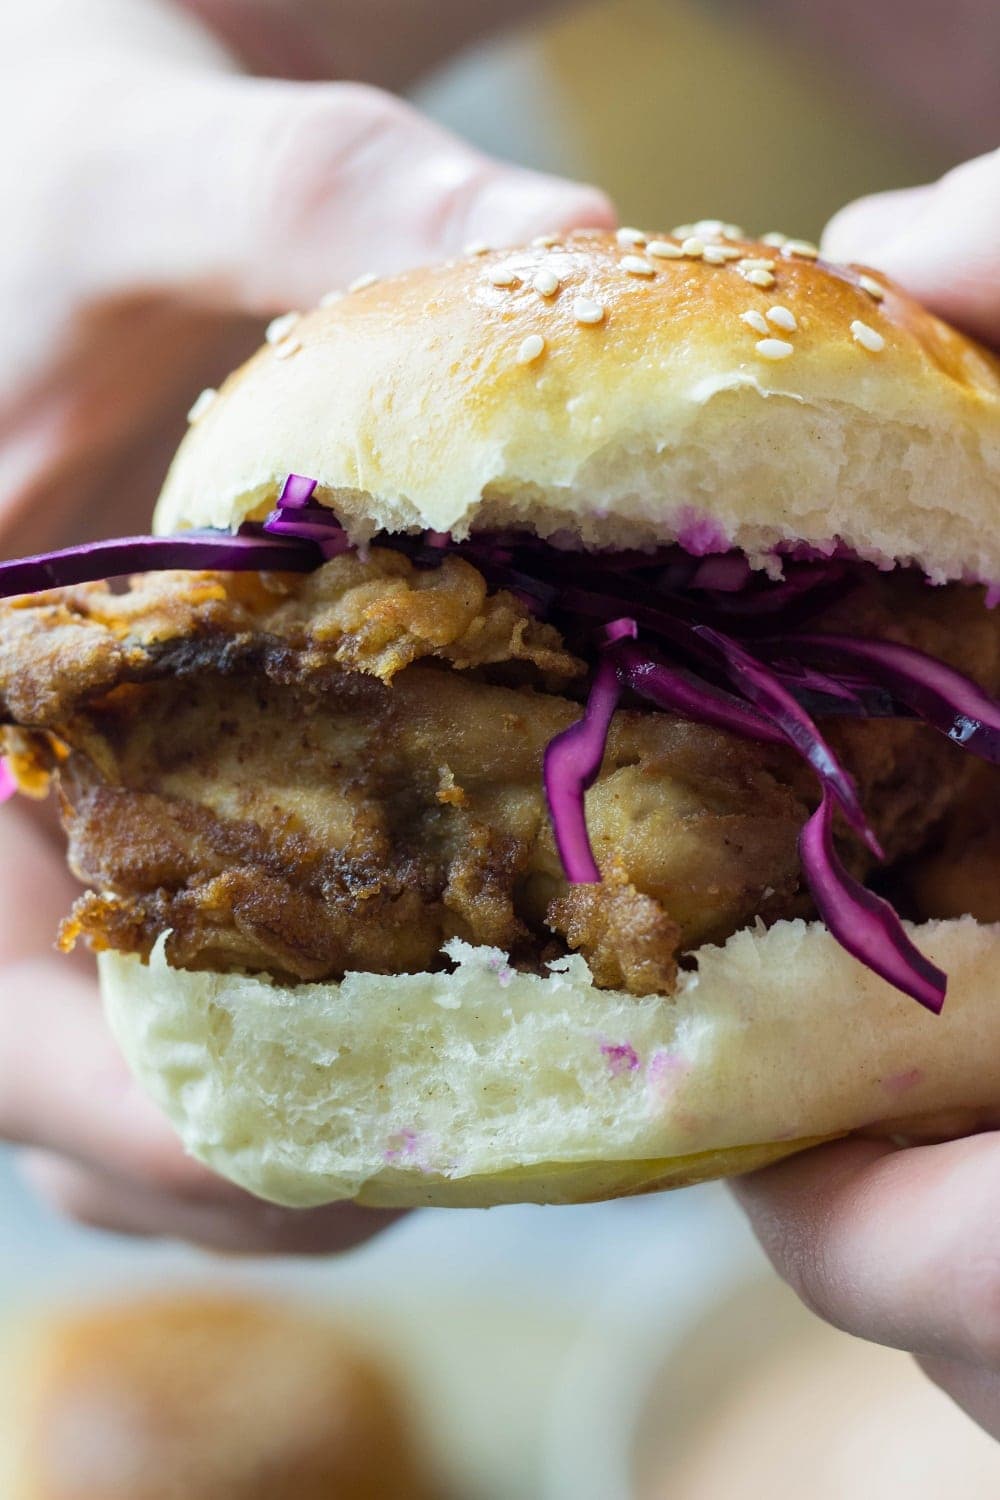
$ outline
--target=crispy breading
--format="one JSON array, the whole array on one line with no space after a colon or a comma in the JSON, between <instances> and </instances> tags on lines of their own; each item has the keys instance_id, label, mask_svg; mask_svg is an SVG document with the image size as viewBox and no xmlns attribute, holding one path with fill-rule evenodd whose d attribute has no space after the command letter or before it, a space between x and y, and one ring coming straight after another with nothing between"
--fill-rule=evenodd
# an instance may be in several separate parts
<instances>
[{"instance_id":1,"label":"crispy breading","mask_svg":"<svg viewBox=\"0 0 1000 1500\"><path fill-rule=\"evenodd\" d=\"M583 676L585 665L566 651L556 630L534 618L514 596L504 591L489 594L481 574L461 558L448 555L437 569L417 569L402 553L374 548L366 559L350 553L307 575L163 572L137 577L124 595L100 582L28 597L0 605L0 721L55 729L79 705L123 683L145 681L168 672L185 677L203 671L262 670L279 679L286 661L297 683L322 680L336 670L369 674L387 683L406 666L425 658L439 659L462 671L511 663L557 685Z\"/></svg>"},{"instance_id":2,"label":"crispy breading","mask_svg":"<svg viewBox=\"0 0 1000 1500\"><path fill-rule=\"evenodd\" d=\"M1000 779L996 767L983 763L978 765L964 793L950 809L947 817L931 838L927 849L907 873L906 883L913 900L916 914L922 919L931 916L946 918L970 914L982 923L1000 923Z\"/></svg>"},{"instance_id":3,"label":"crispy breading","mask_svg":"<svg viewBox=\"0 0 1000 1500\"><path fill-rule=\"evenodd\" d=\"M588 825L605 880L599 886L566 886L542 795L544 746L578 717L586 679L582 663L510 593L491 594L470 564L450 556L439 569L419 570L398 553L376 548L369 557L343 556L309 576L159 574L137 581L126 595L96 584L0 607L0 712L20 775L58 775L73 868L88 887L63 935L146 955L165 930L170 961L183 967L256 969L299 980L338 977L347 971L409 972L437 966L449 937L499 946L530 967L571 946L586 954L598 983L641 993L670 991L683 954L752 921L810 912L797 854L797 835L818 794L811 774L790 750L758 745L645 708L615 715L601 776L588 795ZM970 760L943 737L915 721L828 721L828 732L854 773L871 820L894 860L917 849L969 779ZM972 590L914 590L910 579L876 582L830 615L830 625L911 640L950 659L962 659L994 690L1000 673L1000 631ZM870 867L860 844L844 839L845 856L860 875Z\"/></svg>"}]
</instances>

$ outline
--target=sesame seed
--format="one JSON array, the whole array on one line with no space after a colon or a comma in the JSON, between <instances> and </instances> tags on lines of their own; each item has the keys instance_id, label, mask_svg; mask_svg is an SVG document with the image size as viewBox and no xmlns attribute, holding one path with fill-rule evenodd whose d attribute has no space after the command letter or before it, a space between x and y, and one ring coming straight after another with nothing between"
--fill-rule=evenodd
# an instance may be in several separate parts
<instances>
[{"instance_id":1,"label":"sesame seed","mask_svg":"<svg viewBox=\"0 0 1000 1500\"><path fill-rule=\"evenodd\" d=\"M490 268L487 272L487 278L491 284L497 287L509 287L515 285L520 279L513 269L508 265L498 265Z\"/></svg>"},{"instance_id":2,"label":"sesame seed","mask_svg":"<svg viewBox=\"0 0 1000 1500\"><path fill-rule=\"evenodd\" d=\"M187 415L187 420L190 425L196 423L214 403L218 393L214 388L205 388L198 396L192 405Z\"/></svg>"},{"instance_id":3,"label":"sesame seed","mask_svg":"<svg viewBox=\"0 0 1000 1500\"><path fill-rule=\"evenodd\" d=\"M721 234L724 229L723 221L716 219L703 219L695 222L692 228L693 234L704 238L712 238Z\"/></svg>"},{"instance_id":4,"label":"sesame seed","mask_svg":"<svg viewBox=\"0 0 1000 1500\"><path fill-rule=\"evenodd\" d=\"M349 284L347 290L352 293L366 289L376 283L379 279L376 273L372 272L368 272L358 277Z\"/></svg>"},{"instance_id":5,"label":"sesame seed","mask_svg":"<svg viewBox=\"0 0 1000 1500\"><path fill-rule=\"evenodd\" d=\"M690 223L676 225L671 231L672 237L679 240L683 240L694 235L694 225Z\"/></svg>"},{"instance_id":6,"label":"sesame seed","mask_svg":"<svg viewBox=\"0 0 1000 1500\"><path fill-rule=\"evenodd\" d=\"M725 238L735 240L742 240L746 238L745 230L741 226L731 223L727 223L722 226L722 233Z\"/></svg>"},{"instance_id":7,"label":"sesame seed","mask_svg":"<svg viewBox=\"0 0 1000 1500\"><path fill-rule=\"evenodd\" d=\"M516 357L518 363L524 365L532 363L542 354L545 348L545 341L543 337L537 334L531 334L524 339L518 349Z\"/></svg>"},{"instance_id":8,"label":"sesame seed","mask_svg":"<svg viewBox=\"0 0 1000 1500\"><path fill-rule=\"evenodd\" d=\"M870 295L875 301L879 302L883 300L885 295L885 291L881 284L866 274L862 274L859 278L859 284L860 288Z\"/></svg>"},{"instance_id":9,"label":"sesame seed","mask_svg":"<svg viewBox=\"0 0 1000 1500\"><path fill-rule=\"evenodd\" d=\"M290 332L299 320L300 316L298 312L292 311L272 319L265 331L265 339L270 344L279 344Z\"/></svg>"},{"instance_id":10,"label":"sesame seed","mask_svg":"<svg viewBox=\"0 0 1000 1500\"><path fill-rule=\"evenodd\" d=\"M788 237L783 233L776 231L771 231L764 234L760 237L761 243L780 249L787 243Z\"/></svg>"},{"instance_id":11,"label":"sesame seed","mask_svg":"<svg viewBox=\"0 0 1000 1500\"><path fill-rule=\"evenodd\" d=\"M794 347L790 342L770 337L758 341L755 347L757 352L760 356L769 360L780 360L788 357L794 353Z\"/></svg>"},{"instance_id":12,"label":"sesame seed","mask_svg":"<svg viewBox=\"0 0 1000 1500\"><path fill-rule=\"evenodd\" d=\"M645 248L647 255L659 259L673 259L682 258L684 253L680 246L669 240L656 239L648 242Z\"/></svg>"},{"instance_id":13,"label":"sesame seed","mask_svg":"<svg viewBox=\"0 0 1000 1500\"><path fill-rule=\"evenodd\" d=\"M850 326L851 332L856 342L871 352L880 352L885 346L885 338L876 330L860 320L853 320Z\"/></svg>"},{"instance_id":14,"label":"sesame seed","mask_svg":"<svg viewBox=\"0 0 1000 1500\"><path fill-rule=\"evenodd\" d=\"M645 277L651 277L655 275L655 268L651 262L643 257L631 255L625 255L620 262L621 268L631 275Z\"/></svg>"},{"instance_id":15,"label":"sesame seed","mask_svg":"<svg viewBox=\"0 0 1000 1500\"><path fill-rule=\"evenodd\" d=\"M573 305L573 314L576 321L583 324L595 325L601 323L605 316L605 309L603 305L595 300L585 297L577 297Z\"/></svg>"},{"instance_id":16,"label":"sesame seed","mask_svg":"<svg viewBox=\"0 0 1000 1500\"><path fill-rule=\"evenodd\" d=\"M763 269L774 270L776 263L774 259L759 257L741 257L738 264L738 270Z\"/></svg>"},{"instance_id":17,"label":"sesame seed","mask_svg":"<svg viewBox=\"0 0 1000 1500\"><path fill-rule=\"evenodd\" d=\"M742 321L748 325L759 334L767 336L769 332L768 325L762 313L754 309L748 309L740 315Z\"/></svg>"},{"instance_id":18,"label":"sesame seed","mask_svg":"<svg viewBox=\"0 0 1000 1500\"><path fill-rule=\"evenodd\" d=\"M773 272L761 267L755 267L742 272L746 280L756 286L767 289L775 285L775 277Z\"/></svg>"},{"instance_id":19,"label":"sesame seed","mask_svg":"<svg viewBox=\"0 0 1000 1500\"><path fill-rule=\"evenodd\" d=\"M324 308L331 306L335 304L344 298L345 292L341 289L334 289L321 296L318 306Z\"/></svg>"},{"instance_id":20,"label":"sesame seed","mask_svg":"<svg viewBox=\"0 0 1000 1500\"><path fill-rule=\"evenodd\" d=\"M301 350L302 346L301 341L297 338L293 336L285 339L273 347L275 358L286 359L290 357Z\"/></svg>"},{"instance_id":21,"label":"sesame seed","mask_svg":"<svg viewBox=\"0 0 1000 1500\"><path fill-rule=\"evenodd\" d=\"M489 252L490 246L484 240L476 240L465 245L464 250L464 254L469 257L477 257Z\"/></svg>"},{"instance_id":22,"label":"sesame seed","mask_svg":"<svg viewBox=\"0 0 1000 1500\"><path fill-rule=\"evenodd\" d=\"M536 272L532 280L532 287L535 292L544 297L551 297L559 290L560 278L554 271L547 267L543 267Z\"/></svg>"},{"instance_id":23,"label":"sesame seed","mask_svg":"<svg viewBox=\"0 0 1000 1500\"><path fill-rule=\"evenodd\" d=\"M738 260L742 258L742 251L736 246L711 243L705 246L703 257L707 263L716 265Z\"/></svg>"},{"instance_id":24,"label":"sesame seed","mask_svg":"<svg viewBox=\"0 0 1000 1500\"><path fill-rule=\"evenodd\" d=\"M535 237L531 242L533 246L541 248L550 248L560 242L560 236L554 233L547 233Z\"/></svg>"},{"instance_id":25,"label":"sesame seed","mask_svg":"<svg viewBox=\"0 0 1000 1500\"><path fill-rule=\"evenodd\" d=\"M619 245L625 247L644 246L647 237L642 231L633 227L625 226L617 230L616 238Z\"/></svg>"},{"instance_id":26,"label":"sesame seed","mask_svg":"<svg viewBox=\"0 0 1000 1500\"><path fill-rule=\"evenodd\" d=\"M699 237L692 235L684 238L681 247L683 254L688 257L697 258L702 256L705 248L704 243Z\"/></svg>"},{"instance_id":27,"label":"sesame seed","mask_svg":"<svg viewBox=\"0 0 1000 1500\"><path fill-rule=\"evenodd\" d=\"M811 242L797 239L788 239L781 248L782 254L789 257L793 256L813 260L817 258L819 254L818 247Z\"/></svg>"},{"instance_id":28,"label":"sesame seed","mask_svg":"<svg viewBox=\"0 0 1000 1500\"><path fill-rule=\"evenodd\" d=\"M796 317L790 309L782 305L775 305L768 310L766 316L769 322L787 332L795 332L798 326Z\"/></svg>"}]
</instances>

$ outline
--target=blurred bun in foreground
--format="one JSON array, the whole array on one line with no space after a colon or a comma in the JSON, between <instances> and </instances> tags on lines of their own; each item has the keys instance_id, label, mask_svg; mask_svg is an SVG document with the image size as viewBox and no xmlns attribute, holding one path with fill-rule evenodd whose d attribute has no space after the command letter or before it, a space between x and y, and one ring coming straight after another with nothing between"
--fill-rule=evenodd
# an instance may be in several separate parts
<instances>
[{"instance_id":1,"label":"blurred bun in foreground","mask_svg":"<svg viewBox=\"0 0 1000 1500\"><path fill-rule=\"evenodd\" d=\"M25 1382L26 1417L18 1482L12 1500L387 1500L429 1500L430 1495L405 1426L397 1394L381 1371L345 1332L304 1311L239 1297L189 1293L85 1310L50 1320L35 1347Z\"/></svg>"}]
</instances>

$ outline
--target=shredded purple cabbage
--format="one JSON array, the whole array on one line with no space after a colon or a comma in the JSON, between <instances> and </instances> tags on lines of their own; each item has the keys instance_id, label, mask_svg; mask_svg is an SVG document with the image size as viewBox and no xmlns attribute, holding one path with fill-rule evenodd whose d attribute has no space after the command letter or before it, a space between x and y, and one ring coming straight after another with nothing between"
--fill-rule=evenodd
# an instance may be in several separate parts
<instances>
[{"instance_id":1,"label":"shredded purple cabbage","mask_svg":"<svg viewBox=\"0 0 1000 1500\"><path fill-rule=\"evenodd\" d=\"M814 714L835 714L857 717L906 717L905 706L900 705L887 690L849 671L835 677L799 662L773 657L769 664L776 675L790 690L801 705Z\"/></svg>"},{"instance_id":2,"label":"shredded purple cabbage","mask_svg":"<svg viewBox=\"0 0 1000 1500\"><path fill-rule=\"evenodd\" d=\"M572 883L597 883L602 878L592 852L584 809L584 794L597 778L604 756L610 724L620 698L621 688L614 658L607 652L601 658L594 674L586 707L582 718L550 741L544 756L543 776L555 840L567 879Z\"/></svg>"},{"instance_id":3,"label":"shredded purple cabbage","mask_svg":"<svg viewBox=\"0 0 1000 1500\"><path fill-rule=\"evenodd\" d=\"M666 664L651 655L645 648L620 646L614 658L621 679L631 690L665 710L746 738L762 742L784 743L784 733L753 707L683 668Z\"/></svg>"},{"instance_id":4,"label":"shredded purple cabbage","mask_svg":"<svg viewBox=\"0 0 1000 1500\"><path fill-rule=\"evenodd\" d=\"M908 646L884 640L869 640L833 635L795 636L784 645L795 658L822 662L829 670L861 671L900 702L968 751L995 764L1000 764L1000 706L967 677L937 659Z\"/></svg>"},{"instance_id":5,"label":"shredded purple cabbage","mask_svg":"<svg viewBox=\"0 0 1000 1500\"><path fill-rule=\"evenodd\" d=\"M638 632L637 621L627 616L607 623L598 633L598 644L605 645L612 645L620 641L637 638Z\"/></svg>"},{"instance_id":6,"label":"shredded purple cabbage","mask_svg":"<svg viewBox=\"0 0 1000 1500\"><path fill-rule=\"evenodd\" d=\"M688 581L687 587L713 592L736 593L745 590L753 575L748 561L742 554L726 554L721 556L710 557L699 563Z\"/></svg>"},{"instance_id":7,"label":"shredded purple cabbage","mask_svg":"<svg viewBox=\"0 0 1000 1500\"><path fill-rule=\"evenodd\" d=\"M858 960L893 985L936 1014L940 1012L945 998L948 977L925 957L909 939L893 906L852 877L843 865L835 849L833 834L833 801L825 790L820 805L804 825L800 838L800 857L818 912L836 940Z\"/></svg>"},{"instance_id":8,"label":"shredded purple cabbage","mask_svg":"<svg viewBox=\"0 0 1000 1500\"><path fill-rule=\"evenodd\" d=\"M808 633L802 628L857 586L858 570L841 548L792 550L783 560L783 577L778 583L751 569L745 556L720 547L670 546L647 552L586 552L524 534L478 535L457 544L448 533L427 532L420 536L388 535L380 543L404 552L419 567L435 567L451 552L467 557L493 587L510 590L538 617L555 621L574 650L598 653L583 717L552 740L544 756L544 782L557 848L570 883L600 882L586 824L585 793L599 775L612 719L625 690L667 711L763 743L792 745L820 780L822 796L799 839L803 871L820 914L842 946L897 988L937 1012L944 1000L946 977L915 949L891 905L848 875L832 840L834 804L876 857L883 855L860 805L856 787L814 721L813 715L920 717L974 754L1000 764L1000 706L964 675L931 657L892 642ZM173 569L308 571L352 549L352 542L328 508L315 501L316 480L292 472L266 520L243 524L237 532L193 531L167 538L135 537L87 544L0 564L0 598L140 572ZM8 766L0 759L0 801L16 789Z\"/></svg>"},{"instance_id":9,"label":"shredded purple cabbage","mask_svg":"<svg viewBox=\"0 0 1000 1500\"><path fill-rule=\"evenodd\" d=\"M136 573L174 569L240 571L310 571L322 559L315 548L305 548L301 541L261 535L207 531L192 531L169 537L141 536L89 543L31 557L0 562L0 597L11 597Z\"/></svg>"},{"instance_id":10,"label":"shredded purple cabbage","mask_svg":"<svg viewBox=\"0 0 1000 1500\"><path fill-rule=\"evenodd\" d=\"M289 473L284 483L277 502L277 510L299 509L309 505L317 487L317 480L295 473Z\"/></svg>"},{"instance_id":11,"label":"shredded purple cabbage","mask_svg":"<svg viewBox=\"0 0 1000 1500\"><path fill-rule=\"evenodd\" d=\"M696 633L717 651L733 683L783 734L815 771L823 787L835 797L848 821L877 859L884 859L884 854L864 815L853 780L845 770L810 716L770 670L731 639L708 627L695 626Z\"/></svg>"},{"instance_id":12,"label":"shredded purple cabbage","mask_svg":"<svg viewBox=\"0 0 1000 1500\"><path fill-rule=\"evenodd\" d=\"M317 547L322 561L328 561L350 550L350 541L345 531L333 518L329 509L313 502L317 481L302 475L292 473L287 476L275 506L260 527L260 531L268 536L278 536ZM258 529L252 522L241 527L241 534L254 534Z\"/></svg>"}]
</instances>

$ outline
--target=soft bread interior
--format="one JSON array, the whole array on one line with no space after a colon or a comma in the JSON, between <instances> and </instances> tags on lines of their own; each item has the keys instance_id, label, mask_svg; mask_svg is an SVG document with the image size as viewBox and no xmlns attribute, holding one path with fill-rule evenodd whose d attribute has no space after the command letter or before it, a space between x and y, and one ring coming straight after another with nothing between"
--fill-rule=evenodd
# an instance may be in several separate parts
<instances>
[{"instance_id":1,"label":"soft bread interior","mask_svg":"<svg viewBox=\"0 0 1000 1500\"><path fill-rule=\"evenodd\" d=\"M99 959L108 1018L130 1065L198 1159L263 1198L300 1207L346 1198L387 1206L577 1201L639 1192L749 1169L825 1138L861 1129L902 1130L906 1120L943 1118L942 1130L967 1128L1000 1106L1000 1008L995 1001L1000 929L965 918L917 928L920 948L951 976L944 1014L935 1018L848 956L821 924L796 921L736 933L724 946L703 948L675 998L642 998L594 988L582 957L561 959L544 976L516 973L500 951L451 943L452 973L393 976L353 973L338 984L280 986L264 976L177 971L167 966L161 943L149 962L108 952Z\"/></svg>"}]
</instances>

